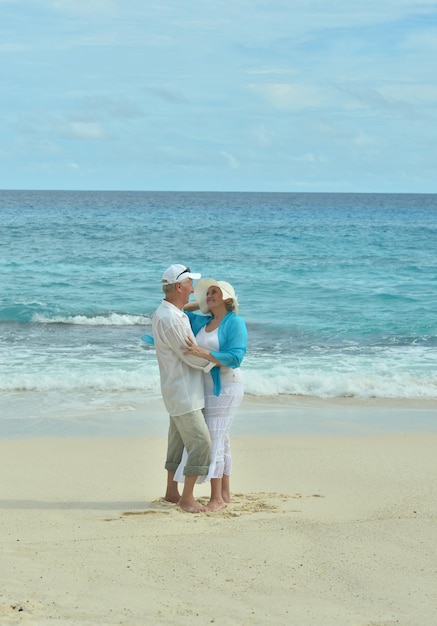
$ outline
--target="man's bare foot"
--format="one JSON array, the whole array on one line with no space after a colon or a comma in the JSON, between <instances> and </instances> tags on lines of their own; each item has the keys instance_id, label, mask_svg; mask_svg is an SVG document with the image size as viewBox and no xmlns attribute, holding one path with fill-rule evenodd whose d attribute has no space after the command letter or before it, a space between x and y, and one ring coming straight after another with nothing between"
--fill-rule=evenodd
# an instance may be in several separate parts
<instances>
[{"instance_id":1,"label":"man's bare foot","mask_svg":"<svg viewBox=\"0 0 437 626\"><path fill-rule=\"evenodd\" d=\"M232 503L233 501L230 494L224 493L222 493L222 498L225 503Z\"/></svg>"},{"instance_id":2,"label":"man's bare foot","mask_svg":"<svg viewBox=\"0 0 437 626\"><path fill-rule=\"evenodd\" d=\"M226 508L226 502L222 499L213 499L215 500L210 500L207 505L207 510L211 512L213 512L221 510L225 508Z\"/></svg>"},{"instance_id":3,"label":"man's bare foot","mask_svg":"<svg viewBox=\"0 0 437 626\"><path fill-rule=\"evenodd\" d=\"M177 491L175 492L166 492L166 493L164 497L164 501L171 503L178 504L180 500L180 495Z\"/></svg>"},{"instance_id":4,"label":"man's bare foot","mask_svg":"<svg viewBox=\"0 0 437 626\"><path fill-rule=\"evenodd\" d=\"M193 513L199 513L208 511L207 507L194 500L189 500L185 501L181 498L178 503L179 508L186 512Z\"/></svg>"}]
</instances>

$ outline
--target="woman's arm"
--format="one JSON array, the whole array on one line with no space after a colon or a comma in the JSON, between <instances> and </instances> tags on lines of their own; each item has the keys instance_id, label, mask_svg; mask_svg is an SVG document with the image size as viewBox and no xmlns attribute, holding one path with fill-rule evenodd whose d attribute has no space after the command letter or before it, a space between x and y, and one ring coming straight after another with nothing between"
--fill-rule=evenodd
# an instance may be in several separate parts
<instances>
[{"instance_id":1,"label":"woman's arm","mask_svg":"<svg viewBox=\"0 0 437 626\"><path fill-rule=\"evenodd\" d=\"M191 354L210 361L219 366L223 366L233 368L239 367L245 355L247 346L247 331L246 326L242 318L233 314L227 318L219 327L219 334L220 346L219 350L210 352L194 343L188 337L186 340L187 345L180 347L184 354Z\"/></svg>"},{"instance_id":2,"label":"woman's arm","mask_svg":"<svg viewBox=\"0 0 437 626\"><path fill-rule=\"evenodd\" d=\"M215 364L219 366L224 365L216 358L206 349L201 347L196 344L188 337L186 340L186 346L181 346L181 350L183 351L183 354L187 355L196 356L203 359L206 359Z\"/></svg>"}]
</instances>

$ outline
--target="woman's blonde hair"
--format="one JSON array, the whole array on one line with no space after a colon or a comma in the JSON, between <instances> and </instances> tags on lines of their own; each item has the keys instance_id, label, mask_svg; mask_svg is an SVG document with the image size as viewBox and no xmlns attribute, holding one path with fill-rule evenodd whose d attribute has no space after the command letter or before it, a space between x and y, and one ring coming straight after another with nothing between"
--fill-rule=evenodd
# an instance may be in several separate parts
<instances>
[{"instance_id":1,"label":"woman's blonde hair","mask_svg":"<svg viewBox=\"0 0 437 626\"><path fill-rule=\"evenodd\" d=\"M238 308L234 300L233 299L229 299L231 300L225 302L226 308L228 312L234 312L238 311Z\"/></svg>"}]
</instances>

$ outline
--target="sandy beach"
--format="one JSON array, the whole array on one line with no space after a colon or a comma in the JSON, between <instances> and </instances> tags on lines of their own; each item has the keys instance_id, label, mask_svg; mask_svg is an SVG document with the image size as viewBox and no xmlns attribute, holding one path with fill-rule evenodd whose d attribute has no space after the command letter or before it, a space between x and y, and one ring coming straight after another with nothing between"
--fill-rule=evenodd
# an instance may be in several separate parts
<instances>
[{"instance_id":1,"label":"sandy beach","mask_svg":"<svg viewBox=\"0 0 437 626\"><path fill-rule=\"evenodd\" d=\"M43 429L43 436L6 437L0 440L1 494L0 625L143 625L154 624L286 625L355 626L430 626L437 623L437 433L426 426L436 414L432 403L379 402L359 403L320 401L297 403L293 408L316 415L309 431L302 434L299 418L294 424L296 434L281 431L280 422L291 406L279 401L274 404L270 435L254 427L269 411L261 401L255 407L246 402L241 414L255 416L251 431L244 418L233 436L234 470L232 480L234 502L221 512L192 515L163 502L165 435L137 436L51 436ZM316 425L332 423L332 410L338 418L331 432ZM195 490L199 499L207 498L208 486L202 485ZM378 419L379 412L387 416L386 429ZM367 410L367 423L359 419L360 410ZM411 429L411 413L420 427Z\"/></svg>"}]
</instances>

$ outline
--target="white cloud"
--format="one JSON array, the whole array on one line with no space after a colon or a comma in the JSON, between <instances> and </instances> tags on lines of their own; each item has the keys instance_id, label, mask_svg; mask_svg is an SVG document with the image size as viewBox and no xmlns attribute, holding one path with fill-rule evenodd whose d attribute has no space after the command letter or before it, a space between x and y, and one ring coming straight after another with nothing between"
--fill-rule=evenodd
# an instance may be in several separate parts
<instances>
[{"instance_id":1,"label":"white cloud","mask_svg":"<svg viewBox=\"0 0 437 626\"><path fill-rule=\"evenodd\" d=\"M433 104L437 103L437 85L431 84L409 83L411 84L395 84L387 85L378 89L379 93L388 100L394 102L403 102L411 104Z\"/></svg>"},{"instance_id":2,"label":"white cloud","mask_svg":"<svg viewBox=\"0 0 437 626\"><path fill-rule=\"evenodd\" d=\"M247 75L273 76L284 75L297 74L297 70L292 68L272 67L267 67L263 68L256 68L247 70Z\"/></svg>"},{"instance_id":3,"label":"white cloud","mask_svg":"<svg viewBox=\"0 0 437 626\"><path fill-rule=\"evenodd\" d=\"M352 144L358 147L365 148L378 145L378 141L376 138L362 130L348 130L334 125L322 119L318 124L318 129L321 135L328 137L331 142L339 142L343 144Z\"/></svg>"},{"instance_id":4,"label":"white cloud","mask_svg":"<svg viewBox=\"0 0 437 626\"><path fill-rule=\"evenodd\" d=\"M177 90L170 89L166 88L146 88L146 90L160 99L170 103L176 104L180 104L187 103L188 101L184 94Z\"/></svg>"},{"instance_id":5,"label":"white cloud","mask_svg":"<svg viewBox=\"0 0 437 626\"><path fill-rule=\"evenodd\" d=\"M62 129L63 134L69 138L80 139L100 140L106 138L106 134L100 123L96 122L67 122Z\"/></svg>"},{"instance_id":6,"label":"white cloud","mask_svg":"<svg viewBox=\"0 0 437 626\"><path fill-rule=\"evenodd\" d=\"M437 52L437 29L422 29L417 32L409 32L405 38L402 47L409 51L413 51L425 53L433 53Z\"/></svg>"},{"instance_id":7,"label":"white cloud","mask_svg":"<svg viewBox=\"0 0 437 626\"><path fill-rule=\"evenodd\" d=\"M138 105L134 103L132 99L120 97L112 97L101 95L88 96L81 93L77 98L82 120L93 121L97 118L105 117L115 119L126 119L130 120L142 117L143 113Z\"/></svg>"},{"instance_id":8,"label":"white cloud","mask_svg":"<svg viewBox=\"0 0 437 626\"><path fill-rule=\"evenodd\" d=\"M258 143L263 146L268 146L272 145L274 138L274 134L263 125L252 127L251 132L257 142Z\"/></svg>"},{"instance_id":9,"label":"white cloud","mask_svg":"<svg viewBox=\"0 0 437 626\"><path fill-rule=\"evenodd\" d=\"M367 148L368 147L376 146L377 142L367 134L361 131L359 131L353 138L353 143L359 147Z\"/></svg>"},{"instance_id":10,"label":"white cloud","mask_svg":"<svg viewBox=\"0 0 437 626\"><path fill-rule=\"evenodd\" d=\"M5 43L0 43L0 53L20 52L25 51L27 50L27 46L21 43L13 42L3 42Z\"/></svg>"},{"instance_id":11,"label":"white cloud","mask_svg":"<svg viewBox=\"0 0 437 626\"><path fill-rule=\"evenodd\" d=\"M313 164L323 163L326 162L326 158L322 155L315 155L315 154L311 152L300 155L291 157L293 161L304 163Z\"/></svg>"},{"instance_id":12,"label":"white cloud","mask_svg":"<svg viewBox=\"0 0 437 626\"><path fill-rule=\"evenodd\" d=\"M259 85L249 85L250 89L263 95L271 105L278 109L285 110L301 109L311 107L319 106L327 104L326 92L317 86L308 84L278 83L268 83Z\"/></svg>"},{"instance_id":13,"label":"white cloud","mask_svg":"<svg viewBox=\"0 0 437 626\"><path fill-rule=\"evenodd\" d=\"M229 165L232 169L236 169L240 166L237 160L234 156L229 153L225 151L221 151L220 154L225 158Z\"/></svg>"}]
</instances>

